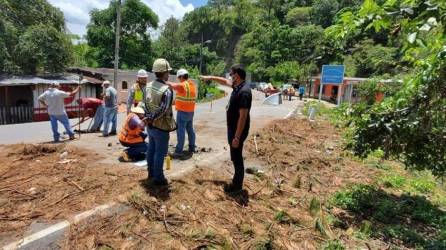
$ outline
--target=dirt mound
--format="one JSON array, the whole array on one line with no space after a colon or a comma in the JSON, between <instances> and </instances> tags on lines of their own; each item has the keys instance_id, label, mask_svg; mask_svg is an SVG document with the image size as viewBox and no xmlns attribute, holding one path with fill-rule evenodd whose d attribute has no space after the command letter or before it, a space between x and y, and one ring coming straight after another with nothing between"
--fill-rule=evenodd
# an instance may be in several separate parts
<instances>
[{"instance_id":1,"label":"dirt mound","mask_svg":"<svg viewBox=\"0 0 446 250\"><path fill-rule=\"evenodd\" d=\"M341 141L339 134L332 126L325 122L310 122L305 119L289 119L287 120L277 120L261 131L251 136L250 140L248 140L246 149L252 157L257 157L265 161L269 164L277 167L298 166L316 166L322 168L331 166L330 160L334 157L335 146L337 146L336 151L339 152L339 148Z\"/></svg>"},{"instance_id":2,"label":"dirt mound","mask_svg":"<svg viewBox=\"0 0 446 250\"><path fill-rule=\"evenodd\" d=\"M119 195L131 189L137 180L146 177L143 170L124 167L118 168L110 165L106 166L97 164L98 156L92 152L63 144L44 144L38 145L22 144L7 146L3 146L0 155L0 202L0 243L8 243L13 239L22 236L27 227L35 220L49 223L63 219L74 214L115 199Z\"/></svg>"},{"instance_id":3,"label":"dirt mound","mask_svg":"<svg viewBox=\"0 0 446 250\"><path fill-rule=\"evenodd\" d=\"M54 145L24 145L22 152L25 155L37 155L44 154L53 153L58 151L58 147Z\"/></svg>"},{"instance_id":4,"label":"dirt mound","mask_svg":"<svg viewBox=\"0 0 446 250\"><path fill-rule=\"evenodd\" d=\"M198 168L194 172L171 183L169 188L161 189L145 186L142 182L128 198L128 206L132 208L127 212L116 216L104 217L89 224L73 227L66 240L60 244L66 249L71 249L81 245L91 248L105 246L115 249L207 249L319 249L322 244L333 235L321 205L330 194L349 182L361 181L366 182L369 177L357 163L340 158L340 134L327 123L312 123L298 119L275 122L263 130L250 137L247 142L247 165L258 164L264 171L246 175L245 190L239 194L228 195L223 192L222 185L231 179L232 165L223 162L221 168Z\"/></svg>"}]
</instances>

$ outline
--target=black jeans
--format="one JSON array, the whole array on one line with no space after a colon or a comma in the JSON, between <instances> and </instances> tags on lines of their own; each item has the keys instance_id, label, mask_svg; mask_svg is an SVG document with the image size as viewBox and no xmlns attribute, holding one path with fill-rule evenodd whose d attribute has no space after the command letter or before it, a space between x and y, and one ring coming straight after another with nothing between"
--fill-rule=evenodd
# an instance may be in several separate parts
<instances>
[{"instance_id":1,"label":"black jeans","mask_svg":"<svg viewBox=\"0 0 446 250\"><path fill-rule=\"evenodd\" d=\"M231 161L233 162L234 168L234 174L232 182L234 186L239 187L237 188L242 188L243 184L244 175L244 171L243 150L243 146L244 140L240 139L240 143L238 148L233 148L231 144L230 147L230 151Z\"/></svg>"}]
</instances>

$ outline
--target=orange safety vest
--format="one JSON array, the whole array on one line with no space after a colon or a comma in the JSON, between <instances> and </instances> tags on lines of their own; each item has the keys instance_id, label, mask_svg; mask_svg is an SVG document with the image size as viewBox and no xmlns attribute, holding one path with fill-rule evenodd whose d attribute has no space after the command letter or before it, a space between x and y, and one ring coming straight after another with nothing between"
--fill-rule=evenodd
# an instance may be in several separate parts
<instances>
[{"instance_id":1,"label":"orange safety vest","mask_svg":"<svg viewBox=\"0 0 446 250\"><path fill-rule=\"evenodd\" d=\"M183 86L184 90L182 91L177 91L176 99L175 102L175 106L177 111L190 112L194 112L197 94L195 85L192 81L186 80L181 83Z\"/></svg>"},{"instance_id":2,"label":"orange safety vest","mask_svg":"<svg viewBox=\"0 0 446 250\"><path fill-rule=\"evenodd\" d=\"M143 128L142 130L138 125L134 130L130 129L129 124L130 120L135 116L137 116L136 114L132 113L130 113L127 117L125 123L123 127L119 133L119 140L124 143L129 144L135 144L144 142L144 140L141 134L143 132Z\"/></svg>"}]
</instances>

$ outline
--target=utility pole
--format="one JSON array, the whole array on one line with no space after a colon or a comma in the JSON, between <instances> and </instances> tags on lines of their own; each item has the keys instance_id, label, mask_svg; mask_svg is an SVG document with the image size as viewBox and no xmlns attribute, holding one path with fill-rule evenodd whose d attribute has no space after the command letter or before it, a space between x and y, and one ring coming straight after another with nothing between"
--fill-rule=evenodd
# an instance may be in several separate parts
<instances>
[{"instance_id":1,"label":"utility pole","mask_svg":"<svg viewBox=\"0 0 446 250\"><path fill-rule=\"evenodd\" d=\"M201 34L200 54L199 70L200 74L203 74L202 69L203 53L203 48L204 44L209 44L213 41L211 40L209 40L203 41L203 31Z\"/></svg>"},{"instance_id":2,"label":"utility pole","mask_svg":"<svg viewBox=\"0 0 446 250\"><path fill-rule=\"evenodd\" d=\"M201 76L202 73L202 58L203 42L203 32L201 32L201 36L200 51L200 57L199 70Z\"/></svg>"},{"instance_id":3,"label":"utility pole","mask_svg":"<svg viewBox=\"0 0 446 250\"><path fill-rule=\"evenodd\" d=\"M120 11L121 5L121 0L118 0L117 3L117 10L116 8L117 14L115 32L115 50L114 69L114 74L113 85L116 90L117 88L118 75L119 61L119 50L120 44L119 46L120 41L121 21L121 9Z\"/></svg>"}]
</instances>

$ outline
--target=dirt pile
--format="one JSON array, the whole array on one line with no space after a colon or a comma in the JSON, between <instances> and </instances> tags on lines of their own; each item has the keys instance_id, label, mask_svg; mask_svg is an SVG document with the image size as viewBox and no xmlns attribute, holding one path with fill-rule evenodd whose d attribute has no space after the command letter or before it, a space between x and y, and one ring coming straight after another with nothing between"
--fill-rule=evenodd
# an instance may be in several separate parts
<instances>
[{"instance_id":1,"label":"dirt pile","mask_svg":"<svg viewBox=\"0 0 446 250\"><path fill-rule=\"evenodd\" d=\"M255 172L254 176L247 173L244 192L234 195L228 195L223 192L222 185L230 179L232 170L230 163L221 163L221 169L209 168L199 168L191 174L171 183L169 188L161 189L145 186L143 182L129 195L127 203L131 209L124 213L116 216L104 217L88 224L74 227L61 245L65 250L81 246L88 248L106 246L116 249L201 249L209 248L238 249L317 249L334 235L327 223L327 219L321 205L330 194L349 182L367 181L369 177L358 164L344 159L340 155L340 136L327 122L313 123L298 119L275 122L263 130L250 137L247 143L247 163L256 164L264 171Z\"/></svg>"},{"instance_id":2,"label":"dirt pile","mask_svg":"<svg viewBox=\"0 0 446 250\"><path fill-rule=\"evenodd\" d=\"M111 166L101 166L97 164L98 156L89 151L60 144L41 144L37 145L23 144L4 146L0 154L0 201L0 239L6 239L10 240L22 236L27 227L34 221L49 223L63 219L78 212L90 209L98 204L102 204L107 201L116 199L116 196L121 194L139 179L145 177L143 170L139 171L135 169L125 168L119 168Z\"/></svg>"},{"instance_id":3,"label":"dirt pile","mask_svg":"<svg viewBox=\"0 0 446 250\"><path fill-rule=\"evenodd\" d=\"M337 187L360 180L363 182L370 182L374 172L373 170L366 172L362 171L361 164L343 156L344 154L340 132L336 129L327 121L310 122L306 119L293 118L286 120L279 120L272 123L267 127L251 136L246 145L246 150L249 158L260 160L266 164L273 175L294 186L303 188L316 194L322 194L326 195L333 192Z\"/></svg>"}]
</instances>

